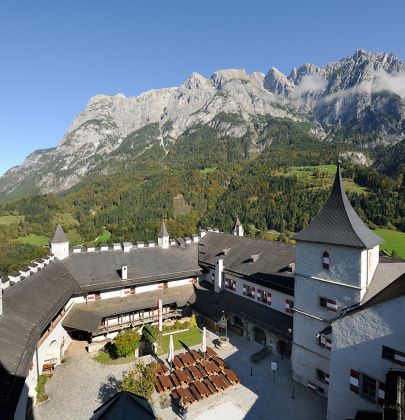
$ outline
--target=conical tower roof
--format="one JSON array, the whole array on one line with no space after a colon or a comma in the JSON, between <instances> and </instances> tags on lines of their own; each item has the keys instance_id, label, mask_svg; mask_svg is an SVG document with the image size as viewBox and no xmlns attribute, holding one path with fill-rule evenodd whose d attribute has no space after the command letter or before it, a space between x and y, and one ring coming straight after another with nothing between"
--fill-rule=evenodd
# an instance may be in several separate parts
<instances>
[{"instance_id":1,"label":"conical tower roof","mask_svg":"<svg viewBox=\"0 0 405 420\"><path fill-rule=\"evenodd\" d=\"M354 210L349 201L346 195L340 171L340 163L339 161L333 186L329 197L323 207L311 222L307 228L292 237L293 240L299 241L321 243L352 247L366 249L370 249L384 241L381 238L372 232L363 222Z\"/></svg>"},{"instance_id":2,"label":"conical tower roof","mask_svg":"<svg viewBox=\"0 0 405 420\"><path fill-rule=\"evenodd\" d=\"M235 225L235 229L236 227L241 225L241 223L238 216L237 217Z\"/></svg>"},{"instance_id":3,"label":"conical tower roof","mask_svg":"<svg viewBox=\"0 0 405 420\"><path fill-rule=\"evenodd\" d=\"M169 237L169 234L166 227L164 220L163 219L161 225L158 235L158 237Z\"/></svg>"},{"instance_id":4,"label":"conical tower roof","mask_svg":"<svg viewBox=\"0 0 405 420\"><path fill-rule=\"evenodd\" d=\"M60 224L58 224L54 235L51 241L51 243L62 243L69 242L68 238L67 237Z\"/></svg>"}]
</instances>

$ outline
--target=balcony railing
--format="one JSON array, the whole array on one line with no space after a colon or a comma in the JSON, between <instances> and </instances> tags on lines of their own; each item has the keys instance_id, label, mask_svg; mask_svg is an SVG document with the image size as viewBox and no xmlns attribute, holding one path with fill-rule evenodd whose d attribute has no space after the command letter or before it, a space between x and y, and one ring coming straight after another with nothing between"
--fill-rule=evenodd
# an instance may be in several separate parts
<instances>
[{"instance_id":1,"label":"balcony railing","mask_svg":"<svg viewBox=\"0 0 405 420\"><path fill-rule=\"evenodd\" d=\"M127 328L139 326L149 323L156 322L158 321L158 315L148 315L150 316L145 316L123 322L116 323L108 325L100 326L97 331L93 336L104 334L121 330ZM182 310L176 309L162 314L162 318L165 319L176 317L182 317Z\"/></svg>"}]
</instances>

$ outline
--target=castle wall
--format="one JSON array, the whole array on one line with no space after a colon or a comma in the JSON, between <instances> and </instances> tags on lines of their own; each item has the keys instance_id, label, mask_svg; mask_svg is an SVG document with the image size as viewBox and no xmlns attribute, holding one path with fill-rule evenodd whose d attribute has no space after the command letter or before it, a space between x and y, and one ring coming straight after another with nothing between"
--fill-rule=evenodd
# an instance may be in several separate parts
<instances>
[{"instance_id":1,"label":"castle wall","mask_svg":"<svg viewBox=\"0 0 405 420\"><path fill-rule=\"evenodd\" d=\"M340 420L344 418L353 418L357 410L371 410L382 411L382 406L378 403L378 399L371 401L362 395L362 384L361 375L365 374L373 378L378 382L384 383L386 373L390 369L405 371L405 363L402 365L382 358L382 345L387 346L405 354L405 331L403 327L403 321L405 317L405 296L345 316L333 322L333 333L334 341L331 356L330 375L331 381L328 405L328 420ZM350 390L350 369L360 372L359 387L359 394Z\"/></svg>"}]
</instances>

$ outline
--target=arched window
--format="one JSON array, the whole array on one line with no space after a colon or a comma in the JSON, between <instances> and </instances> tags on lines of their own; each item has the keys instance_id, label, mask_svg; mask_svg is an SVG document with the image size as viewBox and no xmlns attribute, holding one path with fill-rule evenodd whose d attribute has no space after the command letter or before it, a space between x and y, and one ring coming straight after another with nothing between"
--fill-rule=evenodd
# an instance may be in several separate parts
<instances>
[{"instance_id":1,"label":"arched window","mask_svg":"<svg viewBox=\"0 0 405 420\"><path fill-rule=\"evenodd\" d=\"M329 253L325 251L323 254L322 259L322 267L325 269L329 269L330 267L330 258Z\"/></svg>"}]
</instances>

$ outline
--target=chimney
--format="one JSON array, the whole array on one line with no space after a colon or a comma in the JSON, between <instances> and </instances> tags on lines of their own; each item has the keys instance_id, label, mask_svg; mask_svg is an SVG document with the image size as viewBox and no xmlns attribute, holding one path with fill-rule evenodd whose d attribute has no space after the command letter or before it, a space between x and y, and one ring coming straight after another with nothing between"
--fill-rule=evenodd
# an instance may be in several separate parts
<instances>
[{"instance_id":1,"label":"chimney","mask_svg":"<svg viewBox=\"0 0 405 420\"><path fill-rule=\"evenodd\" d=\"M122 265L121 268L121 274L122 280L127 280L128 269L127 265Z\"/></svg>"},{"instance_id":2,"label":"chimney","mask_svg":"<svg viewBox=\"0 0 405 420\"><path fill-rule=\"evenodd\" d=\"M223 278L224 260L223 258L218 258L216 262L215 271L215 276L214 289L216 293L220 293L223 288L222 279Z\"/></svg>"}]
</instances>

